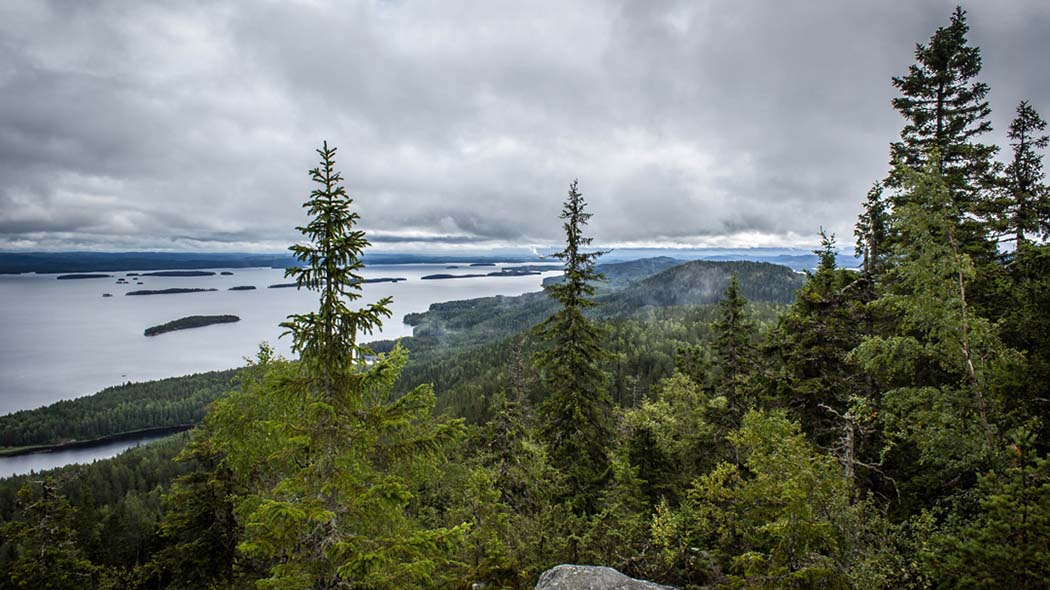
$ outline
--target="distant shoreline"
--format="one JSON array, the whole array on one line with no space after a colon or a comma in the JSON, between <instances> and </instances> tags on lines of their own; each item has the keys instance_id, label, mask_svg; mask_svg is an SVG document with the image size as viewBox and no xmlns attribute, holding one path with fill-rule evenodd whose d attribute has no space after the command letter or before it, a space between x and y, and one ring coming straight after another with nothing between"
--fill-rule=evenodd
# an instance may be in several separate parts
<instances>
[{"instance_id":1,"label":"distant shoreline","mask_svg":"<svg viewBox=\"0 0 1050 590\"><path fill-rule=\"evenodd\" d=\"M175 434L192 428L197 425L192 423L173 426L154 427L128 431L91 439L69 441L50 445L34 445L22 447L16 447L0 448L0 458L21 456L35 454L49 453L67 450L93 447L152 434Z\"/></svg>"}]
</instances>

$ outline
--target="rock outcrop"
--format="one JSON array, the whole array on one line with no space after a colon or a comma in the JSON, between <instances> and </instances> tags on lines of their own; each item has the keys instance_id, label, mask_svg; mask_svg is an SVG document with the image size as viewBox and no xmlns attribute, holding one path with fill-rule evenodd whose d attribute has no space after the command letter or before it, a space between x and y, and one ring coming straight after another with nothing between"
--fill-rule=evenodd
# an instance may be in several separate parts
<instances>
[{"instance_id":1,"label":"rock outcrop","mask_svg":"<svg viewBox=\"0 0 1050 590\"><path fill-rule=\"evenodd\" d=\"M627 576L612 568L600 566L588 566L564 564L556 566L544 572L540 577L534 590L675 590L671 587L634 579Z\"/></svg>"}]
</instances>

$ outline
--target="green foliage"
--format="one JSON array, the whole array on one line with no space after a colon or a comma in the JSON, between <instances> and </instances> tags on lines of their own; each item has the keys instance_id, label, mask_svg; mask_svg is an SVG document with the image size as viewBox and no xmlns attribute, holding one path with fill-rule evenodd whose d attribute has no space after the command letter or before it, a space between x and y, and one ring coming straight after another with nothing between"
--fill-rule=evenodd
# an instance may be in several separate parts
<instances>
[{"instance_id":1,"label":"green foliage","mask_svg":"<svg viewBox=\"0 0 1050 590\"><path fill-rule=\"evenodd\" d=\"M889 233L889 213L887 203L883 196L883 184L876 182L866 195L866 199L863 205L864 210L858 218L855 228L856 243L855 255L862 258L862 270L866 277L873 277L880 275L885 266L887 255L886 251Z\"/></svg>"},{"instance_id":2,"label":"green foliage","mask_svg":"<svg viewBox=\"0 0 1050 590\"><path fill-rule=\"evenodd\" d=\"M722 425L728 402L724 395L716 395L698 385L686 375L677 372L661 383L653 399L646 399L636 408L626 411L624 420L630 462L637 470L636 476L647 504L653 508L665 500L676 504L692 479L706 472L721 460L725 459L724 438L727 432Z\"/></svg>"},{"instance_id":3,"label":"green foliage","mask_svg":"<svg viewBox=\"0 0 1050 590\"><path fill-rule=\"evenodd\" d=\"M1003 345L993 324L976 313L966 296L977 275L971 258L961 250L954 220L957 211L934 159L925 173L909 173L904 177L908 200L895 209L896 225L902 238L894 247L895 265L889 272L890 284L873 304L898 319L893 334L866 337L852 357L887 388L885 413L881 416L891 437L909 440L918 447L923 464L956 470L988 465L997 448L1000 429L996 424L1004 392L996 377L1003 371L1019 368L1021 357Z\"/></svg>"},{"instance_id":4,"label":"green foliage","mask_svg":"<svg viewBox=\"0 0 1050 590\"><path fill-rule=\"evenodd\" d=\"M459 422L435 423L431 417L433 393L425 386L395 400L388 393L407 357L398 347L391 354L379 356L370 367L347 377L352 389L333 399L329 390L323 397L311 388L312 380L298 363L274 359L265 348L247 374L241 389L218 402L206 421L213 443L235 479L234 485L247 491L235 497L235 512L245 531L239 547L247 557L269 564L269 577L259 583L268 588L332 586L393 588L425 583L442 562L441 557L463 529L423 529L413 515L416 482L435 477L442 451L460 432Z\"/></svg>"},{"instance_id":5,"label":"green foliage","mask_svg":"<svg viewBox=\"0 0 1050 590\"><path fill-rule=\"evenodd\" d=\"M234 475L222 463L222 458L204 427L194 431L188 444L174 460L178 462L193 462L195 469L176 478L163 498L164 514L159 531L164 547L150 560L150 575L168 588L226 588L235 586L236 576L244 567L238 560L237 545L244 531L236 519L232 499L244 491L234 486Z\"/></svg>"},{"instance_id":6,"label":"green foliage","mask_svg":"<svg viewBox=\"0 0 1050 590\"><path fill-rule=\"evenodd\" d=\"M59 402L43 408L21 411L0 417L0 446L11 447L58 444L72 440L87 440L150 428L167 428L197 423L203 418L207 406L229 387L235 371L219 371L140 383L130 383L105 389L94 395Z\"/></svg>"},{"instance_id":7,"label":"green foliage","mask_svg":"<svg viewBox=\"0 0 1050 590\"><path fill-rule=\"evenodd\" d=\"M247 557L264 565L265 576L256 583L261 588L398 588L427 585L446 563L452 548L468 526L425 528L418 517L417 487L437 477L444 450L461 435L461 422L432 419L434 396L430 386L420 386L397 398L390 393L408 357L400 346L368 361L368 350L358 344L357 336L380 326L382 316L389 316L388 299L354 311L347 304L360 296L360 255L367 242L362 231L352 229L358 218L334 168L334 148L323 146L321 166L310 173L320 186L305 204L315 219L300 229L312 242L291 247L305 268L287 270L299 286L320 292L319 311L291 316L284 325L293 336L293 349L301 353L300 361L276 359L266 345L243 375L241 389L217 402L205 422L212 450L222 459L216 467L228 471L229 500L242 534L232 526L224 527L217 541L222 544L239 535L238 549ZM223 500L202 507L206 510L229 510ZM212 574L218 578L231 570L226 567Z\"/></svg>"},{"instance_id":8,"label":"green foliage","mask_svg":"<svg viewBox=\"0 0 1050 590\"><path fill-rule=\"evenodd\" d=\"M293 350L301 354L303 362L323 380L322 387L335 388L335 374L346 368L355 358L359 359L368 352L357 344L359 334L369 334L380 325L382 317L390 317L390 297L385 298L360 310L352 311L347 304L361 297L363 278L358 272L364 265L361 259L364 250L369 244L363 231L354 229L360 215L350 209L353 202L342 185L343 177L334 169L336 148L329 148L326 141L317 152L321 158L320 166L310 171L312 180L321 186L313 191L303 206L312 217L308 225L296 228L310 241L293 245L289 249L304 266L286 269L285 276L295 279L296 286L318 292L320 298L319 311L289 316L289 321L281 324L293 337Z\"/></svg>"},{"instance_id":9,"label":"green foliage","mask_svg":"<svg viewBox=\"0 0 1050 590\"><path fill-rule=\"evenodd\" d=\"M945 588L1007 588L1029 589L1044 588L1050 579L1050 459L1033 454L1033 438L1029 433L1019 431L1012 446L1011 465L1002 471L986 473L981 479L977 489L981 509L974 519L947 529L936 536L923 557Z\"/></svg>"},{"instance_id":10,"label":"green foliage","mask_svg":"<svg viewBox=\"0 0 1050 590\"><path fill-rule=\"evenodd\" d=\"M893 84L902 94L891 102L908 122L901 134L901 141L891 144L891 158L897 165L887 181L892 187L904 185L906 170L921 172L933 161L938 173L942 174L956 214L952 221L962 221L964 213L976 211L977 189L987 182L991 167L991 158L998 149L994 146L977 143L975 139L991 130L989 105L985 98L990 90L987 84L973 81L981 72L982 62L979 48L968 45L967 34L969 30L965 11L957 7L952 15L948 26L938 28L927 44L917 44L915 51L916 64L910 66L907 75L893 78ZM938 158L929 158L936 151Z\"/></svg>"},{"instance_id":11,"label":"green foliage","mask_svg":"<svg viewBox=\"0 0 1050 590\"><path fill-rule=\"evenodd\" d=\"M74 511L68 500L60 495L53 480L47 480L39 485L27 484L17 493L24 520L5 523L2 533L6 541L14 546L15 557L6 570L12 588L32 590L44 588L56 590L80 590L94 586L98 568L85 558L83 550L79 547L73 527Z\"/></svg>"},{"instance_id":12,"label":"green foliage","mask_svg":"<svg viewBox=\"0 0 1050 590\"><path fill-rule=\"evenodd\" d=\"M747 410L755 405L753 378L757 364L756 332L747 312L747 301L740 292L739 283L734 275L730 281L719 307L719 314L713 326L714 340L711 347L715 361L710 385L717 392L726 397L728 414L731 423L735 425Z\"/></svg>"},{"instance_id":13,"label":"green foliage","mask_svg":"<svg viewBox=\"0 0 1050 590\"><path fill-rule=\"evenodd\" d=\"M1046 128L1046 123L1027 101L1022 101L1016 109L1016 116L1010 126L1008 135L1013 149L1013 159L1006 167L1001 181L1001 194L994 208L993 216L997 218L998 229L1007 234L1012 234L1018 249L1028 240L1028 235L1040 235L1045 239L1050 237L1050 194L1047 187L1043 182L1045 175L1041 156L1035 150L1045 149L1050 142L1050 137L1041 134Z\"/></svg>"},{"instance_id":14,"label":"green foliage","mask_svg":"<svg viewBox=\"0 0 1050 590\"><path fill-rule=\"evenodd\" d=\"M723 463L696 480L689 491L688 500L678 511L659 510L653 521L654 535L667 561L682 564L688 580L725 587L758 588L829 588L880 587L877 562L884 557L878 547L885 528L870 502L858 499L834 459L817 451L782 413L748 412L741 428L730 436L743 464Z\"/></svg>"},{"instance_id":15,"label":"green foliage","mask_svg":"<svg viewBox=\"0 0 1050 590\"><path fill-rule=\"evenodd\" d=\"M606 375L600 364L609 356L602 346L602 333L599 327L584 315L584 310L593 305L594 282L602 278L594 270L595 259L603 252L583 252L592 239L583 235L583 229L591 215L585 212L586 203L573 180L561 214L566 237L566 248L553 256L565 262L565 282L546 285L545 289L562 307L537 327L537 334L549 345L535 357L544 387L549 392L541 408L545 436L550 447L552 461L567 476L569 499L580 513L593 511L598 488L607 476L609 451L612 437L612 401L606 390Z\"/></svg>"}]
</instances>

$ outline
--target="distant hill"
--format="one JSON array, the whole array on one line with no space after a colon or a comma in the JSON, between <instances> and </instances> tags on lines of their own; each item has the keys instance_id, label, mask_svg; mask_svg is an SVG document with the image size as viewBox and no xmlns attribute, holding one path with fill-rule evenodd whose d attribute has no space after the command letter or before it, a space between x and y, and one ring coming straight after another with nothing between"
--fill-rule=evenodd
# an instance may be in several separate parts
<instances>
[{"instance_id":1,"label":"distant hill","mask_svg":"<svg viewBox=\"0 0 1050 590\"><path fill-rule=\"evenodd\" d=\"M620 290L633 283L649 277L669 268L682 264L686 261L664 256L619 262L600 264L596 265L596 271L602 274L605 280L597 284L598 290ZM562 276L544 278L543 285L561 282Z\"/></svg>"},{"instance_id":2,"label":"distant hill","mask_svg":"<svg viewBox=\"0 0 1050 590\"><path fill-rule=\"evenodd\" d=\"M629 311L645 307L664 307L715 303L720 300L732 276L737 276L743 295L751 301L764 301L774 303L791 303L794 299L794 293L804 283L805 277L785 266L762 262L726 262L698 260L674 266L631 285L621 292L603 299L618 310Z\"/></svg>"},{"instance_id":3,"label":"distant hill","mask_svg":"<svg viewBox=\"0 0 1050 590\"><path fill-rule=\"evenodd\" d=\"M790 303L794 298L794 293L803 283L806 277L786 267L767 263L698 261L684 262L666 257L647 259L597 266L610 279L596 297L600 304L591 311L597 318L631 313L645 308L708 304L719 301L731 277L737 275L745 297L755 302ZM414 327L413 341L418 345L481 343L508 336L529 328L549 316L558 306L544 291L514 297L498 296L432 304L426 312L405 315L404 322Z\"/></svg>"}]
</instances>

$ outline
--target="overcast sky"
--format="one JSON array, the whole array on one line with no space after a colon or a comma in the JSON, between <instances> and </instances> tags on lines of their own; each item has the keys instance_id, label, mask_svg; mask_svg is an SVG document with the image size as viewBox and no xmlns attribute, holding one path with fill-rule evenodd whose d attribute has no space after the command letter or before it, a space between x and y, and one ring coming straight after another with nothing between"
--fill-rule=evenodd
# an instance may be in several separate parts
<instances>
[{"instance_id":1,"label":"overcast sky","mask_svg":"<svg viewBox=\"0 0 1050 590\"><path fill-rule=\"evenodd\" d=\"M904 124L889 102L895 94L890 79L914 62L914 46L948 21L954 1L770 1L502 2L492 1L254 2L4 0L0 5L0 249L74 249L279 250L294 241L321 140L339 146L338 162L375 246L386 250L559 244L558 212L569 182L576 177L594 216L589 231L603 246L810 246L821 224L847 245L863 194L887 172L888 146ZM982 49L996 132L989 140L1000 144L1017 102L1027 98L1045 117L1050 116L1050 3L1045 0L968 2L970 41Z\"/></svg>"}]
</instances>

